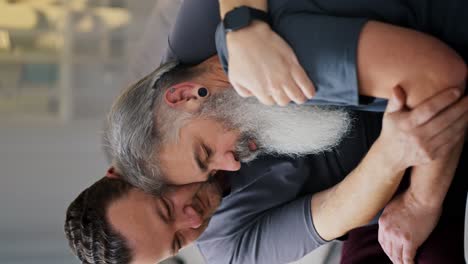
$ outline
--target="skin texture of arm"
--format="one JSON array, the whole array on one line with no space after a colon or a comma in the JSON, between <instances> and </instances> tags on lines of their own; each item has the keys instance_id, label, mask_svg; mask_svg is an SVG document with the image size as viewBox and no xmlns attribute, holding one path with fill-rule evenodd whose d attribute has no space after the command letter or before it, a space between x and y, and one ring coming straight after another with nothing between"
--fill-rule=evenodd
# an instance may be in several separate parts
<instances>
[{"instance_id":1,"label":"skin texture of arm","mask_svg":"<svg viewBox=\"0 0 468 264\"><path fill-rule=\"evenodd\" d=\"M388 202L392 197L400 182L404 171L400 168L390 165L391 156L383 155L385 148L378 140L372 147L358 167L351 172L342 182L327 190L318 193L313 196L311 200L311 207L314 225L317 231L324 240L332 240L343 235L350 230L369 222ZM382 164L387 164L387 166L382 166Z\"/></svg>"},{"instance_id":2,"label":"skin texture of arm","mask_svg":"<svg viewBox=\"0 0 468 264\"><path fill-rule=\"evenodd\" d=\"M402 172L408 167L420 164L425 162L427 150L443 148L450 149L459 142L459 138L444 137L445 133L451 134L460 129L466 129L468 106L468 97L458 101L459 95L454 88L439 94L412 110L402 109L405 101L401 88L396 88L395 91L400 91L400 95L395 94L389 102L383 121L383 128L381 134L358 167L354 170L341 182L332 188L318 193L313 196L311 202L311 207L314 224L317 231L324 239L330 240L343 235L350 230L368 223L378 211L382 209L392 197L401 180ZM418 125L412 121L423 117L423 124ZM426 137L431 139L420 145L421 139Z\"/></svg>"},{"instance_id":3,"label":"skin texture of arm","mask_svg":"<svg viewBox=\"0 0 468 264\"><path fill-rule=\"evenodd\" d=\"M407 93L407 104L409 108L413 108L431 96L449 88L454 87L464 92L467 74L466 64L453 50L440 41L428 35L411 30L375 22L370 22L364 27L361 37L358 50L358 74L360 85L360 93L365 95L388 98L391 88L399 86ZM459 144L456 148L448 152L442 157L423 165L415 166L412 171L410 187L402 197L390 203L380 220L379 239L388 256L396 263L413 261L417 248L425 241L437 223L444 198L452 180L458 163L463 144ZM393 217L406 208L411 208L414 217ZM459 142L463 143L464 131L462 130L452 136L461 138ZM424 227L418 225L421 220L432 223ZM406 224L400 222L407 221Z\"/></svg>"},{"instance_id":4,"label":"skin texture of arm","mask_svg":"<svg viewBox=\"0 0 468 264\"><path fill-rule=\"evenodd\" d=\"M453 178L457 164L456 159L443 158L433 162L433 166L419 166L414 168L412 172L413 179L420 179L417 183L413 180L409 190L395 197L386 207L383 213L379 219L379 228L378 239L383 249L389 257L394 263L413 263L417 250L428 237L437 224L442 211L442 202ZM463 142L459 142L454 149L455 154L459 155L462 149ZM437 177L441 180L436 181ZM432 191L432 195L428 194ZM434 184L435 181L438 185Z\"/></svg>"},{"instance_id":5,"label":"skin texture of arm","mask_svg":"<svg viewBox=\"0 0 468 264\"><path fill-rule=\"evenodd\" d=\"M444 90L451 88L458 88L463 92L467 73L467 66L460 56L447 45L432 36L409 29L378 22L370 21L364 27L360 36L357 61L359 86L359 94L364 95L383 98L389 98L394 87L400 86L407 95L407 106L411 109L432 96Z\"/></svg>"}]
</instances>

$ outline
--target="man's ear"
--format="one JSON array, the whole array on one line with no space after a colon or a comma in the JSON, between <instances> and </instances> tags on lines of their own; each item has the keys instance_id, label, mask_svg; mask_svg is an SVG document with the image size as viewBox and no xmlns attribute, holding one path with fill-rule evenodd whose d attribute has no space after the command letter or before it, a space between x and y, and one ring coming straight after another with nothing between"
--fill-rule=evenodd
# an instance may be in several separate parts
<instances>
[{"instance_id":1,"label":"man's ear","mask_svg":"<svg viewBox=\"0 0 468 264\"><path fill-rule=\"evenodd\" d=\"M196 112L199 108L202 102L201 98L198 94L198 89L202 87L201 85L193 82L183 82L172 86L166 90L164 95L165 103L171 107L171 108L175 108L183 111L190 112Z\"/></svg>"},{"instance_id":2,"label":"man's ear","mask_svg":"<svg viewBox=\"0 0 468 264\"><path fill-rule=\"evenodd\" d=\"M121 176L114 167L110 167L107 172L106 175L107 178L116 179L121 179Z\"/></svg>"}]
</instances>

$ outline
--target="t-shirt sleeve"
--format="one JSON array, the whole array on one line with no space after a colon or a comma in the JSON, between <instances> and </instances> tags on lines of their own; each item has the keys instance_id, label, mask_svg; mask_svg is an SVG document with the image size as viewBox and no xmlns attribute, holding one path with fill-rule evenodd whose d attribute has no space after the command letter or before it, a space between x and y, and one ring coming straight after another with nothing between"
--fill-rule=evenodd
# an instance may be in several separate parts
<instances>
[{"instance_id":1,"label":"t-shirt sleeve","mask_svg":"<svg viewBox=\"0 0 468 264\"><path fill-rule=\"evenodd\" d=\"M163 62L170 60L176 59L185 64L197 64L216 54L216 50L214 36L217 24L220 22L219 8L219 4L217 0L184 0L181 5L174 25L169 35L168 42L168 47Z\"/></svg>"},{"instance_id":2,"label":"t-shirt sleeve","mask_svg":"<svg viewBox=\"0 0 468 264\"><path fill-rule=\"evenodd\" d=\"M261 264L288 263L299 259L321 245L327 242L319 236L313 225L311 213L311 195L308 195L291 202L265 212L249 223L242 229L234 235L219 240L215 240L198 243L198 247L207 263L254 264Z\"/></svg>"},{"instance_id":3,"label":"t-shirt sleeve","mask_svg":"<svg viewBox=\"0 0 468 264\"><path fill-rule=\"evenodd\" d=\"M316 96L308 103L344 106L368 106L368 102L360 100L358 87L357 68L357 50L360 33L367 20L363 18L351 18L330 16L305 12L283 13L278 19L274 19L272 27L291 46L307 74L316 87ZM228 55L224 30L220 23L216 33L216 43L219 56L225 70L228 71Z\"/></svg>"}]
</instances>

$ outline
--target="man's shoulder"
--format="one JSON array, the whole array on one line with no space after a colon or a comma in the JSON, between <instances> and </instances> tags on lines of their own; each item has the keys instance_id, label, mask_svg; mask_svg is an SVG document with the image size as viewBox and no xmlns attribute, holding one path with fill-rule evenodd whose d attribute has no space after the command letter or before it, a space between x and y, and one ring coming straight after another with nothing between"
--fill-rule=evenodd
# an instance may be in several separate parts
<instances>
[{"instance_id":1,"label":"man's shoulder","mask_svg":"<svg viewBox=\"0 0 468 264\"><path fill-rule=\"evenodd\" d=\"M222 240L224 244L234 240L236 236L240 236L248 230L266 212L271 209L296 199L302 188L303 183L306 181L310 174L310 169L305 158L294 159L283 157L264 156L244 166L239 172L229 176L232 186L232 190L230 194L223 198L220 206L211 219L208 227L199 239L202 242L215 241ZM231 220L236 218L236 222Z\"/></svg>"},{"instance_id":2,"label":"man's shoulder","mask_svg":"<svg viewBox=\"0 0 468 264\"><path fill-rule=\"evenodd\" d=\"M206 263L233 263L233 257L235 253L235 243L234 239L226 238L221 238L223 239L209 240L198 239L196 243L196 247L197 247L205 262Z\"/></svg>"}]
</instances>

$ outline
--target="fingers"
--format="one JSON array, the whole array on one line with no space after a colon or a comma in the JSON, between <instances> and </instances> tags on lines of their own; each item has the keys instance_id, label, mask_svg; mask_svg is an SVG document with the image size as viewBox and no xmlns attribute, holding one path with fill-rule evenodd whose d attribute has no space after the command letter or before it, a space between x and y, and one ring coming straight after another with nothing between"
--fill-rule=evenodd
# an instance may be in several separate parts
<instances>
[{"instance_id":1,"label":"fingers","mask_svg":"<svg viewBox=\"0 0 468 264\"><path fill-rule=\"evenodd\" d=\"M383 241L385 242L380 242L382 249L387 256L391 259L392 257L391 252L392 254L391 249L391 242L389 241Z\"/></svg>"},{"instance_id":2,"label":"fingers","mask_svg":"<svg viewBox=\"0 0 468 264\"><path fill-rule=\"evenodd\" d=\"M286 106L291 100L286 94L284 90L282 89L276 88L271 92L271 96L272 96L277 105L282 106Z\"/></svg>"},{"instance_id":3,"label":"fingers","mask_svg":"<svg viewBox=\"0 0 468 264\"><path fill-rule=\"evenodd\" d=\"M391 258L392 253L391 248L391 242L387 237L385 233L387 231L383 230L386 228L382 227L385 225L381 225L379 219L379 221L378 240L380 244L382 249L389 258Z\"/></svg>"},{"instance_id":4,"label":"fingers","mask_svg":"<svg viewBox=\"0 0 468 264\"><path fill-rule=\"evenodd\" d=\"M445 144L441 144L441 146L435 149L433 154L434 158L444 157L446 156L453 151L454 147L458 144L462 144L463 142L462 140L464 139L465 133L464 133L466 129L461 131L460 131L450 135L450 140Z\"/></svg>"},{"instance_id":5,"label":"fingers","mask_svg":"<svg viewBox=\"0 0 468 264\"><path fill-rule=\"evenodd\" d=\"M306 73L302 67L298 62L296 58L295 58L290 70L288 73L289 74L288 79L284 81L283 90L290 100L298 104L302 104L315 95L315 88Z\"/></svg>"},{"instance_id":6,"label":"fingers","mask_svg":"<svg viewBox=\"0 0 468 264\"><path fill-rule=\"evenodd\" d=\"M241 85L237 84L232 84L233 87L240 96L245 98L248 97L255 96L262 104L269 105L273 105L275 104L275 100L270 96L264 93L258 93L254 94L251 92L246 88Z\"/></svg>"},{"instance_id":7,"label":"fingers","mask_svg":"<svg viewBox=\"0 0 468 264\"><path fill-rule=\"evenodd\" d=\"M268 94L262 90L255 90L252 92L248 89L241 85L237 84L233 85L233 86L236 91L240 96L245 97L255 96L262 104L269 105L273 105L276 103L274 99Z\"/></svg>"},{"instance_id":8,"label":"fingers","mask_svg":"<svg viewBox=\"0 0 468 264\"><path fill-rule=\"evenodd\" d=\"M306 102L308 98L308 95L314 95L315 90L312 84L301 67L298 64L298 69L291 71L285 80L274 82L270 85L271 89L271 94L274 99L278 105L283 106L287 105L291 100L297 104L302 104ZM299 73L301 79L305 79L308 81L301 80L302 83L297 82L292 73L298 71L303 73ZM307 90L305 93L303 89Z\"/></svg>"},{"instance_id":9,"label":"fingers","mask_svg":"<svg viewBox=\"0 0 468 264\"><path fill-rule=\"evenodd\" d=\"M466 124L466 115L468 115L468 97L464 97L463 99L458 102L454 105L448 108L433 118L428 123L424 124L421 128L421 133L425 133L431 138L437 135L441 132L447 129L453 125L456 127L456 125L461 125Z\"/></svg>"},{"instance_id":10,"label":"fingers","mask_svg":"<svg viewBox=\"0 0 468 264\"><path fill-rule=\"evenodd\" d=\"M233 87L240 96L245 98L246 97L254 96L263 104L268 105L272 105L276 104L281 106L285 106L291 101L290 96L285 93L283 89L277 88L273 88L271 92L269 93L263 90L257 90L253 92L253 93L243 86L239 84L232 84ZM300 96L294 95L295 100L299 101ZM300 89L295 89L298 91Z\"/></svg>"},{"instance_id":11,"label":"fingers","mask_svg":"<svg viewBox=\"0 0 468 264\"><path fill-rule=\"evenodd\" d=\"M423 124L427 122L435 116L440 112L455 102L460 96L460 91L457 89L449 89L442 92L432 97L421 104L414 109L413 110L410 117L411 118L411 122L413 126L418 126Z\"/></svg>"},{"instance_id":12,"label":"fingers","mask_svg":"<svg viewBox=\"0 0 468 264\"><path fill-rule=\"evenodd\" d=\"M249 97L253 95L250 91L241 85L237 84L232 84L233 87L240 96L246 98L244 97Z\"/></svg>"},{"instance_id":13,"label":"fingers","mask_svg":"<svg viewBox=\"0 0 468 264\"><path fill-rule=\"evenodd\" d=\"M316 91L314 86L312 82L308 76L307 75L304 69L298 64L295 71L294 69L292 72L292 77L300 90L301 90L303 97L304 95L307 99L311 99L314 96Z\"/></svg>"},{"instance_id":14,"label":"fingers","mask_svg":"<svg viewBox=\"0 0 468 264\"><path fill-rule=\"evenodd\" d=\"M275 104L275 100L270 96L256 96L259 101L263 104L271 106Z\"/></svg>"},{"instance_id":15,"label":"fingers","mask_svg":"<svg viewBox=\"0 0 468 264\"><path fill-rule=\"evenodd\" d=\"M402 254L403 256L403 250L404 246L400 243L396 242L399 244L395 244L394 251L394 256L393 258L396 263L403 263Z\"/></svg>"},{"instance_id":16,"label":"fingers","mask_svg":"<svg viewBox=\"0 0 468 264\"><path fill-rule=\"evenodd\" d=\"M403 109L403 107L406 103L406 95L403 90L399 85L392 90L392 95L388 103L386 110L387 113L391 113L399 111Z\"/></svg>"},{"instance_id":17,"label":"fingers","mask_svg":"<svg viewBox=\"0 0 468 264\"><path fill-rule=\"evenodd\" d=\"M393 263L395 263L393 248L393 244L391 238L387 244L388 246L388 252L387 256L390 258Z\"/></svg>"},{"instance_id":18,"label":"fingers","mask_svg":"<svg viewBox=\"0 0 468 264\"><path fill-rule=\"evenodd\" d=\"M291 79L287 86L284 87L284 91L287 96L288 96L290 100L294 101L297 104L302 104L306 102L307 100L306 96L304 94L301 89L297 86L297 84L292 81Z\"/></svg>"},{"instance_id":19,"label":"fingers","mask_svg":"<svg viewBox=\"0 0 468 264\"><path fill-rule=\"evenodd\" d=\"M430 144L433 146L434 158L436 158L441 155L437 150L445 146L452 147L463 137L468 125L468 114L466 114L453 123L446 129L437 135L432 138Z\"/></svg>"},{"instance_id":20,"label":"fingers","mask_svg":"<svg viewBox=\"0 0 468 264\"><path fill-rule=\"evenodd\" d=\"M406 245L406 246L403 247L402 252L402 263L407 264L412 264L414 263L414 259L416 254L416 249L415 247Z\"/></svg>"},{"instance_id":21,"label":"fingers","mask_svg":"<svg viewBox=\"0 0 468 264\"><path fill-rule=\"evenodd\" d=\"M264 76L267 78L261 79L258 75L256 84L254 88L245 86L245 82L243 82L244 85L231 81L232 85L238 94L243 97L256 96L261 103L268 105L276 104L280 106L285 106L292 101L298 104L302 104L315 95L315 88L303 69L296 60L295 62L290 63L290 68L285 67L277 71L279 76Z\"/></svg>"}]
</instances>

